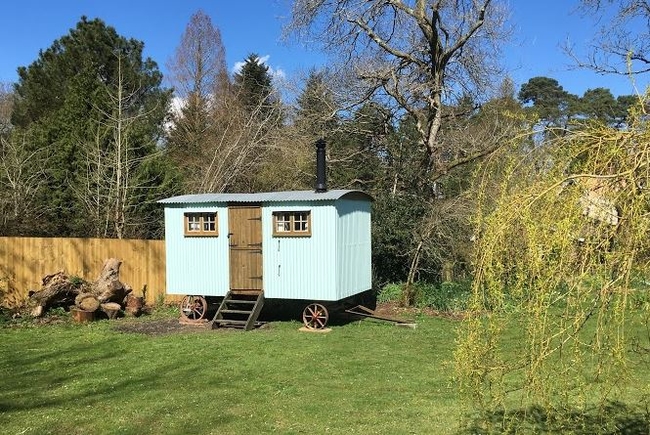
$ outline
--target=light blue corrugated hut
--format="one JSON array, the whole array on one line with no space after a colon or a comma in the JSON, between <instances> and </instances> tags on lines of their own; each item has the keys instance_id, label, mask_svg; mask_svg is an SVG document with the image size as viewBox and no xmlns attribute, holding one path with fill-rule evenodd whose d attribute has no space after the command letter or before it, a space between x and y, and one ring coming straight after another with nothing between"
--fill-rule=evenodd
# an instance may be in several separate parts
<instances>
[{"instance_id":1,"label":"light blue corrugated hut","mask_svg":"<svg viewBox=\"0 0 650 435\"><path fill-rule=\"evenodd\" d=\"M164 205L167 285L167 294L188 295L182 305L185 317L201 319L206 311L205 300L214 297L224 297L214 318L215 323L230 324L226 320L229 316L246 328L252 327L261 308L261 302L256 313L245 314L247 302L228 302L238 295L254 295L250 300L277 299L303 300L306 304L303 319L307 324L317 328L324 326L321 310L329 303L349 299L371 289L371 197L363 192L350 190L319 190L239 194L200 194L179 196L161 200Z\"/></svg>"}]
</instances>

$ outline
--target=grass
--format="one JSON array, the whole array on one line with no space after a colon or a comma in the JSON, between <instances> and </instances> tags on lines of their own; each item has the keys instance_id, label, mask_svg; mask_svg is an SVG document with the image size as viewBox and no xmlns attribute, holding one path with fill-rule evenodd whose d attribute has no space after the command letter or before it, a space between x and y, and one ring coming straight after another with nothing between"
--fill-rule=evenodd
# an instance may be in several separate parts
<instances>
[{"instance_id":1,"label":"grass","mask_svg":"<svg viewBox=\"0 0 650 435\"><path fill-rule=\"evenodd\" d=\"M275 322L268 328L244 333L237 331L200 331L189 327L185 332L154 336L116 331L115 325L173 319L177 314L162 310L154 315L132 320L100 321L81 325L68 322L35 327L0 328L0 432L8 434L267 434L452 434L480 432L480 426L460 426L465 408L458 397L451 362L457 323L447 319L416 317L417 330L398 328L388 323L367 320L336 326L327 335L298 332L298 322ZM632 406L637 404L631 396L628 404L620 403L613 408L611 419L620 419L638 430L621 433L647 433L647 415ZM521 419L532 433L553 433L539 428L549 426L548 418L534 410L523 410ZM642 380L650 386L646 359L640 370ZM576 429L573 433L591 433L602 421L581 431ZM491 416L497 423L507 417L498 412Z\"/></svg>"},{"instance_id":2,"label":"grass","mask_svg":"<svg viewBox=\"0 0 650 435\"><path fill-rule=\"evenodd\" d=\"M420 318L416 330L398 328L386 323L366 321L337 326L329 334L311 334L298 331L300 325L295 322L278 322L265 329L244 333L233 331L188 332L158 336L116 332L108 320L85 325L65 324L33 328L0 329L0 426L6 434L162 434L203 433L235 434L266 433L297 434L305 433L364 434L452 433L460 415L455 389L451 381L452 368L444 362L451 359L455 324L445 320Z\"/></svg>"}]
</instances>

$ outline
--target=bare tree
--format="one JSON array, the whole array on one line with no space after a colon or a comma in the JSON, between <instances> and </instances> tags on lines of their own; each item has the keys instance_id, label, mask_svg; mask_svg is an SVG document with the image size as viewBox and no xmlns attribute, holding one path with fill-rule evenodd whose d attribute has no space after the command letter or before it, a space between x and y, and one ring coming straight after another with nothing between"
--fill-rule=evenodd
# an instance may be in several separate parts
<instances>
[{"instance_id":1,"label":"bare tree","mask_svg":"<svg viewBox=\"0 0 650 435\"><path fill-rule=\"evenodd\" d=\"M13 105L13 93L11 85L7 83L0 82L0 135L7 134L11 127L11 116Z\"/></svg>"},{"instance_id":2,"label":"bare tree","mask_svg":"<svg viewBox=\"0 0 650 435\"><path fill-rule=\"evenodd\" d=\"M495 149L514 140L521 146L526 140L529 125L511 90L503 89L501 94L484 104L479 111L471 115L448 120L440 137L442 148L446 154L450 156L448 167L451 172L442 182L441 196L427 202L427 213L413 233L415 242L411 254L407 284L413 284L423 261L441 266L458 262L462 269L467 270L470 263L471 249L468 243L472 232L472 214L476 212L476 191L467 191L470 187L453 187L454 184L467 184L467 178L476 165L462 167L472 162L470 153L465 150L483 147ZM408 286L404 294L407 299L411 297ZM507 80L503 86L510 87Z\"/></svg>"},{"instance_id":3,"label":"bare tree","mask_svg":"<svg viewBox=\"0 0 650 435\"><path fill-rule=\"evenodd\" d=\"M227 91L229 81L227 70L225 50L221 38L221 34L218 28L214 27L209 16L199 9L191 18L181 38L180 45L176 48L174 56L167 64L170 74L170 78L177 96L183 99L195 98L199 101L206 103L219 97L219 93Z\"/></svg>"},{"instance_id":4,"label":"bare tree","mask_svg":"<svg viewBox=\"0 0 650 435\"><path fill-rule=\"evenodd\" d=\"M47 182L47 176L44 163L47 157L43 149L29 151L30 147L26 146L28 135L15 133L8 137L0 137L0 215L5 233L19 233L22 226L37 218L40 213L38 202L35 200L36 194Z\"/></svg>"},{"instance_id":5,"label":"bare tree","mask_svg":"<svg viewBox=\"0 0 650 435\"><path fill-rule=\"evenodd\" d=\"M218 150L226 139L219 136L233 129L228 124L228 120L233 113L235 101L232 97L225 57L225 51L219 29L214 27L209 16L202 11L198 11L191 17L173 57L168 63L178 108L172 114L173 123L169 134L168 149L173 159L184 172L188 188L193 189L223 188L215 187L222 184L214 179L221 179L219 166L225 164L225 160L211 154ZM205 181L212 178L213 182Z\"/></svg>"},{"instance_id":6,"label":"bare tree","mask_svg":"<svg viewBox=\"0 0 650 435\"><path fill-rule=\"evenodd\" d=\"M82 182L74 190L87 212L88 220L94 228L95 235L99 237L115 237L119 239L128 236L127 226L136 224L134 215L136 191L146 188L146 180L139 179L137 175L138 168L146 159L153 158L155 154L147 151L152 148L151 137L144 140L136 134L141 125L156 107L148 111L131 106L141 91L139 84L126 83L121 57L118 58L117 82L112 86L107 86L105 90L109 104L107 108L95 107L97 114L95 125L93 142L83 145L87 170L81 177Z\"/></svg>"},{"instance_id":7,"label":"bare tree","mask_svg":"<svg viewBox=\"0 0 650 435\"><path fill-rule=\"evenodd\" d=\"M585 56L581 56L576 52L574 47L566 47L567 52L576 62L578 67L588 68L604 74L636 75L650 72L650 0L582 0L581 4L584 11L596 17L600 24L590 49Z\"/></svg>"},{"instance_id":8,"label":"bare tree","mask_svg":"<svg viewBox=\"0 0 650 435\"><path fill-rule=\"evenodd\" d=\"M209 134L211 118L210 112L227 97L230 87L225 58L225 51L219 29L214 27L209 16L202 11L198 11L191 17L173 57L167 62L170 73L170 81L175 90L176 108L172 113L173 127L170 133L169 147L175 159L181 163L194 158Z\"/></svg>"},{"instance_id":9,"label":"bare tree","mask_svg":"<svg viewBox=\"0 0 650 435\"><path fill-rule=\"evenodd\" d=\"M327 1L295 0L293 8L293 19L287 30L299 36L313 36L347 65L355 79L360 79L363 87L350 94L358 99L350 104L367 102L373 98L392 103L396 114L407 114L415 120L420 144L425 153L425 168L430 182L438 179L459 162L447 159L439 138L447 103L462 94L481 94L492 82L499 69L496 60L500 51L498 43L506 36L504 24L504 11L495 0L432 1L428 0L341 0ZM492 152L498 144L470 149L462 161L471 161Z\"/></svg>"},{"instance_id":10,"label":"bare tree","mask_svg":"<svg viewBox=\"0 0 650 435\"><path fill-rule=\"evenodd\" d=\"M205 192L222 192L235 189L240 190L256 190L255 177L263 164L266 155L280 143L278 119L281 119L280 106L274 106L272 110L261 100L255 107L244 107L236 93L228 97L222 98L217 109L210 113L210 127L201 146L191 161L186 161L186 167L190 173L187 185L192 191Z\"/></svg>"}]
</instances>

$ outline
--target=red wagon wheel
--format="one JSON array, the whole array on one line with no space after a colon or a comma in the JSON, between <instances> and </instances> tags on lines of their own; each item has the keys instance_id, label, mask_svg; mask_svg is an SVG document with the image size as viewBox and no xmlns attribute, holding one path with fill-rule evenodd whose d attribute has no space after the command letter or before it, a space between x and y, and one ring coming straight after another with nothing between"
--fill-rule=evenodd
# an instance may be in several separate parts
<instances>
[{"instance_id":1,"label":"red wagon wheel","mask_svg":"<svg viewBox=\"0 0 650 435\"><path fill-rule=\"evenodd\" d=\"M180 307L181 316L187 320L193 321L197 321L201 320L205 317L207 310L207 302L205 298L201 296L186 295L181 302Z\"/></svg>"},{"instance_id":2,"label":"red wagon wheel","mask_svg":"<svg viewBox=\"0 0 650 435\"><path fill-rule=\"evenodd\" d=\"M329 318L329 314L327 309L323 305L316 303L308 304L303 311L303 322L306 327L310 329L320 329L324 328L327 324Z\"/></svg>"}]
</instances>

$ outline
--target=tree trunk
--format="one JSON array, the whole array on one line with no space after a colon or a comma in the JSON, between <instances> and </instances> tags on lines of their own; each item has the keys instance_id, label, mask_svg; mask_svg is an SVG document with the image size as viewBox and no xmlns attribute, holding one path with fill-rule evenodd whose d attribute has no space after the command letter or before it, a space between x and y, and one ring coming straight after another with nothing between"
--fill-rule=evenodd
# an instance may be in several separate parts
<instances>
[{"instance_id":1,"label":"tree trunk","mask_svg":"<svg viewBox=\"0 0 650 435\"><path fill-rule=\"evenodd\" d=\"M100 305L100 308L102 312L103 312L107 315L109 319L114 319L118 316L117 315L122 308L120 304L112 302L108 302L110 303L105 303Z\"/></svg>"},{"instance_id":2,"label":"tree trunk","mask_svg":"<svg viewBox=\"0 0 650 435\"><path fill-rule=\"evenodd\" d=\"M52 307L62 306L67 308L74 305L79 310L86 312L94 312L102 305L114 303L120 308L125 306L127 297L132 291L131 287L119 281L120 260L112 258L105 261L99 277L90 285L84 282L80 283L70 279L63 271L43 277L41 290L29 293L29 304L32 308L32 316L37 317L42 316L46 310ZM108 310L115 310L115 305L108 305Z\"/></svg>"},{"instance_id":3,"label":"tree trunk","mask_svg":"<svg viewBox=\"0 0 650 435\"><path fill-rule=\"evenodd\" d=\"M100 303L115 302L124 306L126 296L133 291L130 286L123 284L119 279L119 271L121 264L121 260L114 258L107 259L103 266L102 271L97 279L91 285L91 292L97 299Z\"/></svg>"},{"instance_id":4,"label":"tree trunk","mask_svg":"<svg viewBox=\"0 0 650 435\"><path fill-rule=\"evenodd\" d=\"M32 306L32 315L39 318L48 308L59 306L70 306L82 290L81 286L75 285L63 271L53 274L45 276L42 281L42 287L40 291L30 292L29 299Z\"/></svg>"},{"instance_id":5,"label":"tree trunk","mask_svg":"<svg viewBox=\"0 0 650 435\"><path fill-rule=\"evenodd\" d=\"M403 297L402 303L406 306L411 306L415 301L415 293L413 289L413 286L418 268L421 254L421 251L423 247L423 241L420 241L416 249L411 262L408 274L407 279L403 292Z\"/></svg>"},{"instance_id":6,"label":"tree trunk","mask_svg":"<svg viewBox=\"0 0 650 435\"><path fill-rule=\"evenodd\" d=\"M143 297L137 297L133 295L129 294L126 298L125 306L125 314L137 317L142 313L142 309L144 304Z\"/></svg>"},{"instance_id":7,"label":"tree trunk","mask_svg":"<svg viewBox=\"0 0 650 435\"><path fill-rule=\"evenodd\" d=\"M92 312L96 311L99 307L100 303L95 296L89 293L81 293L76 296L75 301L75 306L84 311Z\"/></svg>"}]
</instances>

